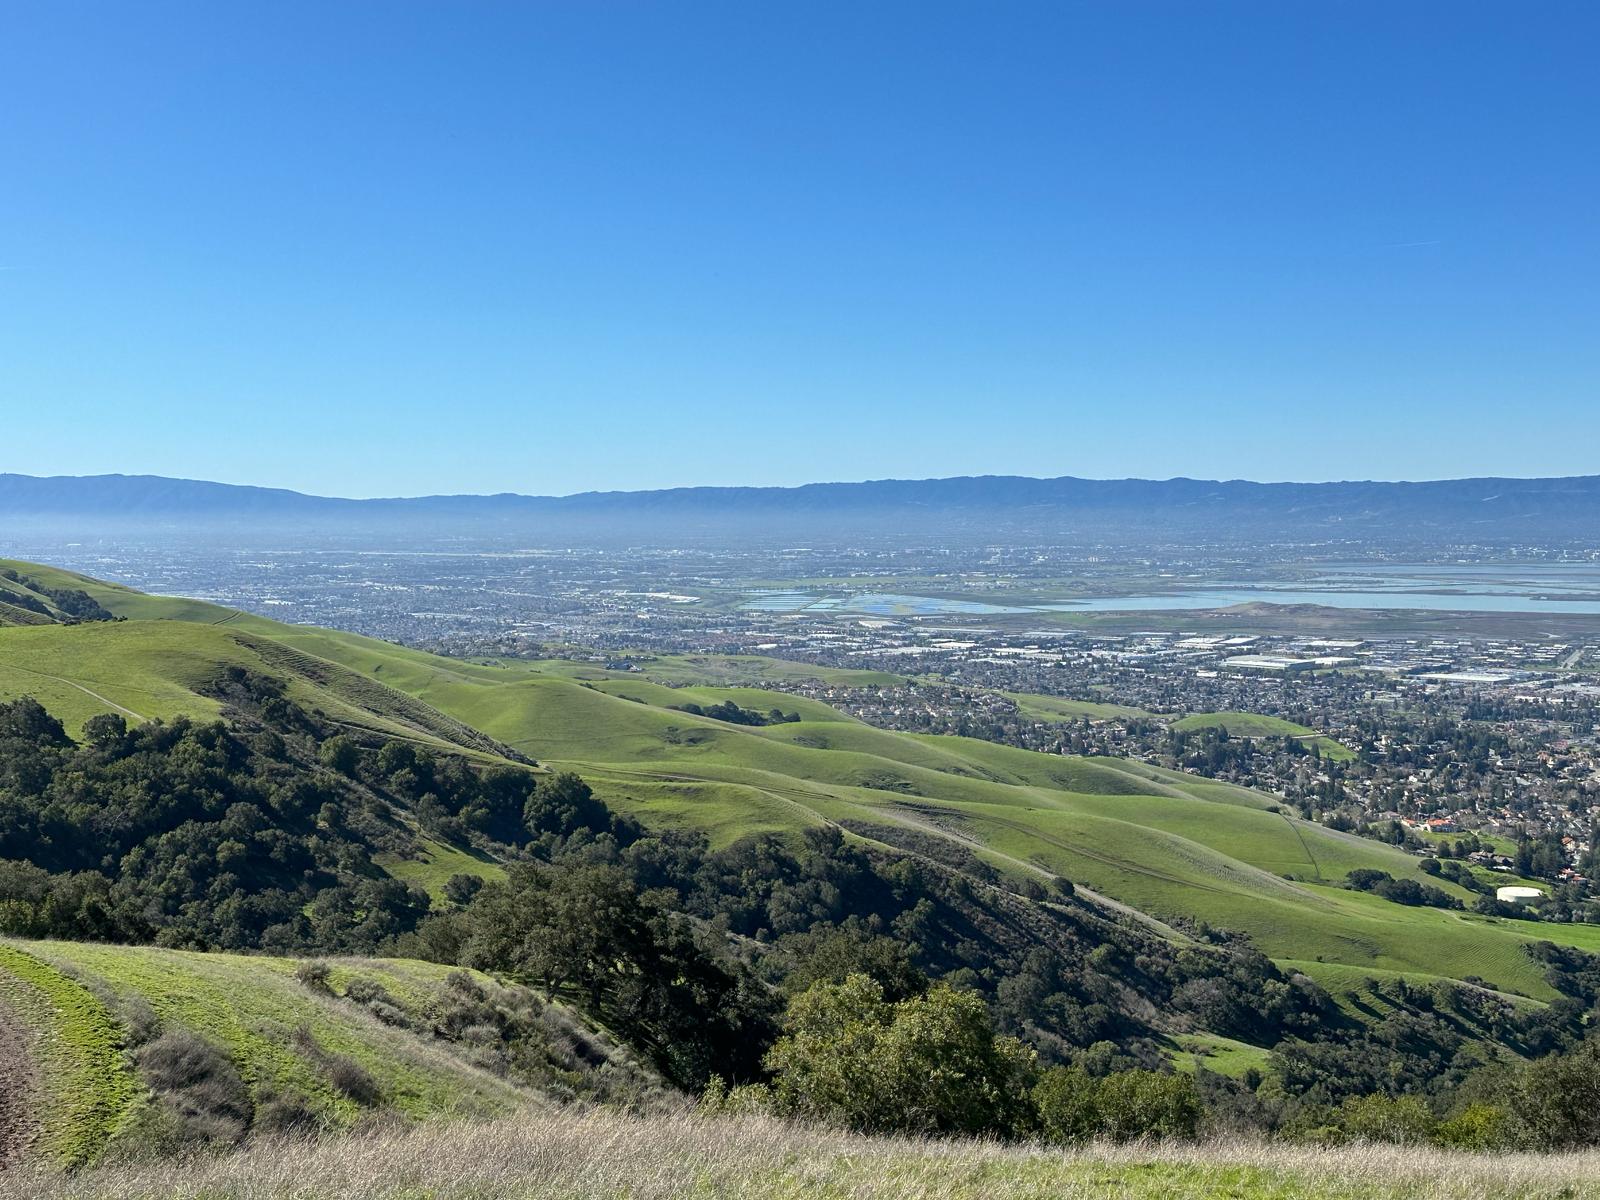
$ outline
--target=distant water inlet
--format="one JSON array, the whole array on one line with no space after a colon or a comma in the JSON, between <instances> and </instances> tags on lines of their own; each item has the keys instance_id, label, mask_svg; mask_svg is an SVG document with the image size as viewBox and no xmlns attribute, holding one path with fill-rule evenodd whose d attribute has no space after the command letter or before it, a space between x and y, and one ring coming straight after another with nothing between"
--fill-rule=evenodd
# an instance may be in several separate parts
<instances>
[{"instance_id":1,"label":"distant water inlet","mask_svg":"<svg viewBox=\"0 0 1600 1200\"><path fill-rule=\"evenodd\" d=\"M1038 608L1053 611L1177 611L1221 608L1250 603L1290 605L1313 605L1349 609L1407 609L1443 611L1550 613L1555 614L1600 614L1600 598L1560 598L1497 593L1315 590L1254 588L1205 590L1158 595L1095 598L1066 603L1043 605Z\"/></svg>"},{"instance_id":2,"label":"distant water inlet","mask_svg":"<svg viewBox=\"0 0 1600 1200\"><path fill-rule=\"evenodd\" d=\"M1041 606L1007 606L955 599L876 593L866 593L843 597L826 597L800 592L775 592L756 595L742 606L746 610L774 612L839 611L876 615L927 615L950 614L987 615L1041 611Z\"/></svg>"},{"instance_id":3,"label":"distant water inlet","mask_svg":"<svg viewBox=\"0 0 1600 1200\"><path fill-rule=\"evenodd\" d=\"M827 596L805 591L754 592L742 606L745 610L786 613L834 611L889 616L1020 614L1030 612L1105 612L1206 610L1253 603L1373 610L1385 609L1556 614L1600 614L1600 565L1574 564L1531 568L1479 565L1457 568L1369 567L1344 575L1336 573L1319 578L1314 585L1210 586L1159 593L1104 596L1020 605L1006 605L952 598L885 593L859 593L846 596Z\"/></svg>"}]
</instances>

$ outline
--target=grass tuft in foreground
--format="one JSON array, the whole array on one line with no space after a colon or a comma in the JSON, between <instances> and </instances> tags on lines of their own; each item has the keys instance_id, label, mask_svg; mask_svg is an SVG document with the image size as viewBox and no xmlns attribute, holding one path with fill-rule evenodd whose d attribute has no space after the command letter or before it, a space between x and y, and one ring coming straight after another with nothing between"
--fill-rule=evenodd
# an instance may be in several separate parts
<instances>
[{"instance_id":1,"label":"grass tuft in foreground","mask_svg":"<svg viewBox=\"0 0 1600 1200\"><path fill-rule=\"evenodd\" d=\"M0 1174L0 1200L318 1200L359 1196L372 1200L473 1200L622 1197L650 1200L684 1197L887 1199L905 1197L969 1200L1195 1200L1209 1196L1246 1200L1535 1200L1600 1196L1600 1154L1478 1156L1417 1148L1366 1146L1323 1149L1240 1143L1158 1146L1099 1146L1063 1151L972 1142L926 1142L831 1133L760 1119L713 1120L687 1115L637 1120L605 1112L568 1110L475 1124L438 1124L294 1146L267 1142L235 1155L145 1166L102 1167L67 1176L40 1170Z\"/></svg>"}]
</instances>

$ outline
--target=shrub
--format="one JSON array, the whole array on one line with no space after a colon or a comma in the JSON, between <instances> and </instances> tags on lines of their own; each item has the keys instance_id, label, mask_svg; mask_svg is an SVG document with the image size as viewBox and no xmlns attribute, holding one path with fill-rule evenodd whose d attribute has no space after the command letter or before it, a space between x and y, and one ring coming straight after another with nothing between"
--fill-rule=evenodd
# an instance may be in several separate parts
<instances>
[{"instance_id":1,"label":"shrub","mask_svg":"<svg viewBox=\"0 0 1600 1200\"><path fill-rule=\"evenodd\" d=\"M1336 1126L1345 1139L1400 1144L1417 1144L1432 1140L1438 1122L1424 1101L1414 1096L1391 1097L1381 1094L1347 1098L1337 1112Z\"/></svg>"},{"instance_id":2,"label":"shrub","mask_svg":"<svg viewBox=\"0 0 1600 1200\"><path fill-rule=\"evenodd\" d=\"M772 1091L766 1084L749 1084L730 1087L721 1076L713 1076L706 1086L698 1102L698 1112L708 1116L734 1116L759 1114L772 1111L774 1107Z\"/></svg>"},{"instance_id":3,"label":"shrub","mask_svg":"<svg viewBox=\"0 0 1600 1200\"><path fill-rule=\"evenodd\" d=\"M136 1055L136 1063L145 1082L180 1121L181 1136L203 1141L236 1143L247 1132L255 1115L248 1088L226 1054L191 1031L174 1029L143 1046Z\"/></svg>"},{"instance_id":4,"label":"shrub","mask_svg":"<svg viewBox=\"0 0 1600 1200\"><path fill-rule=\"evenodd\" d=\"M1045 1071L1031 1093L1041 1130L1047 1140L1059 1143L1081 1142L1098 1135L1102 1124L1099 1103L1099 1083L1080 1067L1055 1066Z\"/></svg>"},{"instance_id":5,"label":"shrub","mask_svg":"<svg viewBox=\"0 0 1600 1200\"><path fill-rule=\"evenodd\" d=\"M363 1067L352 1058L337 1054L326 1054L325 1065L330 1082L334 1088L355 1102L368 1106L376 1105L382 1098L381 1088L375 1078Z\"/></svg>"},{"instance_id":6,"label":"shrub","mask_svg":"<svg viewBox=\"0 0 1600 1200\"><path fill-rule=\"evenodd\" d=\"M351 739L342 735L337 735L324 740L319 751L319 759L326 766L346 776L354 775L360 760L359 748Z\"/></svg>"},{"instance_id":7,"label":"shrub","mask_svg":"<svg viewBox=\"0 0 1600 1200\"><path fill-rule=\"evenodd\" d=\"M298 964L295 971L295 977L303 985L313 991L331 994L331 971L327 964L319 960L308 960Z\"/></svg>"},{"instance_id":8,"label":"shrub","mask_svg":"<svg viewBox=\"0 0 1600 1200\"><path fill-rule=\"evenodd\" d=\"M1101 1136L1121 1141L1143 1138L1189 1139L1195 1137L1203 1110L1197 1085L1190 1076L1140 1069L1120 1070L1098 1080L1080 1066L1047 1069L1030 1095L1045 1139L1060 1143L1078 1142Z\"/></svg>"},{"instance_id":9,"label":"shrub","mask_svg":"<svg viewBox=\"0 0 1600 1200\"><path fill-rule=\"evenodd\" d=\"M484 881L478 876L462 873L455 873L447 881L444 888L445 898L451 903L459 907L463 907L470 903L484 885Z\"/></svg>"},{"instance_id":10,"label":"shrub","mask_svg":"<svg viewBox=\"0 0 1600 1200\"><path fill-rule=\"evenodd\" d=\"M320 1121L303 1097L281 1093L268 1086L258 1095L251 1137L264 1136L302 1135L318 1128Z\"/></svg>"},{"instance_id":11,"label":"shrub","mask_svg":"<svg viewBox=\"0 0 1600 1200\"><path fill-rule=\"evenodd\" d=\"M415 1023L403 1007L383 985L377 981L364 976L358 976L351 979L345 989L345 998L365 1008L381 1021L391 1026L411 1028Z\"/></svg>"},{"instance_id":12,"label":"shrub","mask_svg":"<svg viewBox=\"0 0 1600 1200\"><path fill-rule=\"evenodd\" d=\"M855 973L839 984L818 983L796 998L788 1009L787 1032L771 1049L766 1062L773 1075L773 1106L781 1112L866 1130L923 1133L1011 1134L1023 1131L1032 1121L1026 1094L1033 1068L1032 1053L1012 1038L996 1038L981 996L942 985L897 1003L886 1002L881 984Z\"/></svg>"},{"instance_id":13,"label":"shrub","mask_svg":"<svg viewBox=\"0 0 1600 1200\"><path fill-rule=\"evenodd\" d=\"M301 1026L294 1034L294 1045L305 1057L321 1068L333 1088L356 1103L368 1106L376 1105L382 1098L381 1087L372 1075L353 1058L326 1050L317 1043L309 1027Z\"/></svg>"},{"instance_id":14,"label":"shrub","mask_svg":"<svg viewBox=\"0 0 1600 1200\"><path fill-rule=\"evenodd\" d=\"M390 992L378 981L365 976L357 976L350 979L345 989L345 998L351 1001L368 1007L381 1003L395 1007L399 1006Z\"/></svg>"},{"instance_id":15,"label":"shrub","mask_svg":"<svg viewBox=\"0 0 1600 1200\"><path fill-rule=\"evenodd\" d=\"M1191 1139L1196 1133L1202 1110L1196 1085L1190 1076L1137 1069L1114 1073L1099 1082L1098 1103L1103 1135L1116 1140L1129 1140L1146 1137Z\"/></svg>"},{"instance_id":16,"label":"shrub","mask_svg":"<svg viewBox=\"0 0 1600 1200\"><path fill-rule=\"evenodd\" d=\"M127 1033L127 1044L130 1048L142 1046L156 1039L161 1032L160 1018L149 1003L138 993L131 993L116 1000L116 1012Z\"/></svg>"},{"instance_id":17,"label":"shrub","mask_svg":"<svg viewBox=\"0 0 1600 1200\"><path fill-rule=\"evenodd\" d=\"M1600 1043L1591 1039L1569 1053L1552 1055L1529 1064L1523 1073L1520 1086L1522 1115L1538 1144L1554 1149L1600 1144Z\"/></svg>"},{"instance_id":18,"label":"shrub","mask_svg":"<svg viewBox=\"0 0 1600 1200\"><path fill-rule=\"evenodd\" d=\"M1463 1150L1478 1151L1506 1150L1514 1148L1519 1142L1518 1123L1510 1111L1499 1105L1476 1103L1468 1106L1455 1116L1439 1124L1435 1129L1433 1139L1439 1145Z\"/></svg>"}]
</instances>

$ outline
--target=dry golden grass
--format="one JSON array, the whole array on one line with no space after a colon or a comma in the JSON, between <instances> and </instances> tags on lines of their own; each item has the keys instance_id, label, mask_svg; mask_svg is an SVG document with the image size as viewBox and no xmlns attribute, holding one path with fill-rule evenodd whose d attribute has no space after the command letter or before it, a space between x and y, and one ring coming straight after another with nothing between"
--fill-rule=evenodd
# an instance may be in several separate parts
<instances>
[{"instance_id":1,"label":"dry golden grass","mask_svg":"<svg viewBox=\"0 0 1600 1200\"><path fill-rule=\"evenodd\" d=\"M423 1125L306 1143L262 1143L239 1153L164 1163L108 1165L71 1176L21 1170L0 1174L0 1196L7 1200L337 1200L453 1200L723 1197L976 1200L1187 1200L1206 1196L1251 1200L1408 1200L1600 1197L1600 1154L1479 1156L1393 1147L1298 1148L1244 1143L1147 1147L1100 1146L1067 1152L1042 1148L862 1137L801 1128L766 1119L709 1120L688 1114L639 1120L604 1112L545 1112L490 1122Z\"/></svg>"}]
</instances>

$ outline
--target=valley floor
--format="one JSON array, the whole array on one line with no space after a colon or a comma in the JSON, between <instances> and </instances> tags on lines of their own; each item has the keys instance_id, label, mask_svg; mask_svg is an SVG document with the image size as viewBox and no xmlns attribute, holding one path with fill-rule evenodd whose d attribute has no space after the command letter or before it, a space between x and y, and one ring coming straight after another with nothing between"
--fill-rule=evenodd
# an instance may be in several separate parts
<instances>
[{"instance_id":1,"label":"valley floor","mask_svg":"<svg viewBox=\"0 0 1600 1200\"><path fill-rule=\"evenodd\" d=\"M869 1138L799 1128L768 1120L711 1120L688 1116L633 1119L609 1113L566 1110L477 1123L439 1123L406 1129L375 1130L309 1145L261 1144L246 1152L180 1163L107 1165L69 1175L23 1170L0 1173L0 1200L344 1200L456 1200L722 1197L863 1200L926 1196L940 1200L1088 1200L1192 1200L1222 1196L1238 1200L1517 1200L1600 1197L1600 1154L1484 1156L1397 1147L1298 1148L1244 1143L1146 1147L1092 1147L1075 1151Z\"/></svg>"}]
</instances>

